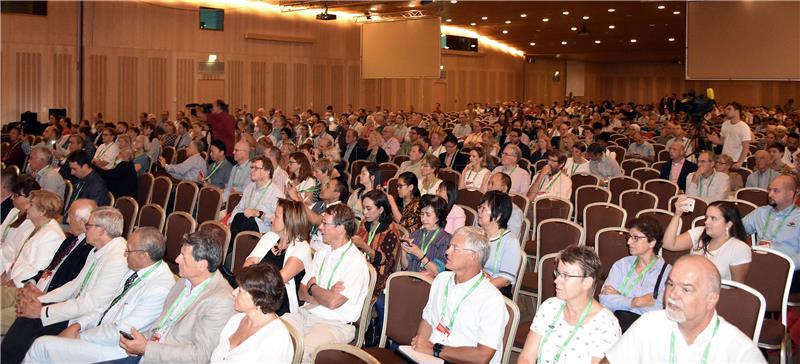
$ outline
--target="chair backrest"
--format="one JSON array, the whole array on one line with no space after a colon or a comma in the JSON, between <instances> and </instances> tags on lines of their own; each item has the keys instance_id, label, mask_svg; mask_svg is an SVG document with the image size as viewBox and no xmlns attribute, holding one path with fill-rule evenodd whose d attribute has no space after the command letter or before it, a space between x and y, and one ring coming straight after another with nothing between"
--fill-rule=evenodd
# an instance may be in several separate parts
<instances>
[{"instance_id":1,"label":"chair backrest","mask_svg":"<svg viewBox=\"0 0 800 364\"><path fill-rule=\"evenodd\" d=\"M602 263L602 270L599 279L604 280L607 278L611 268L615 262L629 254L629 249L627 243L627 230L621 227L607 227L599 230L596 235L595 242L595 250L599 257Z\"/></svg>"},{"instance_id":2,"label":"chair backrest","mask_svg":"<svg viewBox=\"0 0 800 364\"><path fill-rule=\"evenodd\" d=\"M537 227L536 235L537 253L537 257L541 257L545 255L558 252L570 245L584 245L586 238L585 231L583 227L569 220L553 218L541 221Z\"/></svg>"},{"instance_id":3,"label":"chair backrest","mask_svg":"<svg viewBox=\"0 0 800 364\"><path fill-rule=\"evenodd\" d=\"M589 185L594 186L599 186L600 180L597 176L587 173L577 173L570 176L572 183L572 190L571 201L575 201L575 196L577 191L580 187Z\"/></svg>"},{"instance_id":4,"label":"chair backrest","mask_svg":"<svg viewBox=\"0 0 800 364\"><path fill-rule=\"evenodd\" d=\"M230 193L228 199L227 203L226 210L227 213L231 213L233 211L240 201L243 195L239 192L235 193Z\"/></svg>"},{"instance_id":5,"label":"chair backrest","mask_svg":"<svg viewBox=\"0 0 800 364\"><path fill-rule=\"evenodd\" d=\"M752 174L752 170L744 167L740 167L742 168L732 169L732 171L740 176L742 180L746 182L750 174Z\"/></svg>"},{"instance_id":6,"label":"chair backrest","mask_svg":"<svg viewBox=\"0 0 800 364\"><path fill-rule=\"evenodd\" d=\"M223 247L223 263L227 257L228 248L231 240L231 234L230 229L226 226L216 221L209 220L202 223L198 226L197 231L208 231L214 234L218 234L219 239L223 239L222 243Z\"/></svg>"},{"instance_id":7,"label":"chair backrest","mask_svg":"<svg viewBox=\"0 0 800 364\"><path fill-rule=\"evenodd\" d=\"M677 260L681 257L690 253L690 250L673 251L662 248L660 254L660 255L665 261L671 265L674 265Z\"/></svg>"},{"instance_id":8,"label":"chair backrest","mask_svg":"<svg viewBox=\"0 0 800 364\"><path fill-rule=\"evenodd\" d=\"M350 182L353 186L357 180L355 180L360 172L363 166L367 164L369 162L365 160L355 160L350 166L350 175L355 179Z\"/></svg>"},{"instance_id":9,"label":"chair backrest","mask_svg":"<svg viewBox=\"0 0 800 364\"><path fill-rule=\"evenodd\" d=\"M754 187L750 187L739 189L736 193L736 200L743 200L752 203L757 206L763 206L768 204L769 200L767 191L763 189Z\"/></svg>"},{"instance_id":10,"label":"chair backrest","mask_svg":"<svg viewBox=\"0 0 800 364\"><path fill-rule=\"evenodd\" d=\"M385 290L384 324L382 330L379 347L385 347L387 338L400 345L410 345L412 337L416 336L419 323L422 317L422 312L427 302L432 282L431 278L423 274L414 272L395 272L388 277Z\"/></svg>"},{"instance_id":11,"label":"chair backrest","mask_svg":"<svg viewBox=\"0 0 800 364\"><path fill-rule=\"evenodd\" d=\"M662 168L667 162L668 161L656 161L658 162L654 162L650 167L652 168L660 171Z\"/></svg>"},{"instance_id":12,"label":"chair backrest","mask_svg":"<svg viewBox=\"0 0 800 364\"><path fill-rule=\"evenodd\" d=\"M704 222L706 217L703 215L704 216L699 216L696 218L691 222L691 226L692 228L702 226L704 226Z\"/></svg>"},{"instance_id":13,"label":"chair backrest","mask_svg":"<svg viewBox=\"0 0 800 364\"><path fill-rule=\"evenodd\" d=\"M458 196L455 202L460 205L472 206L477 207L484 194L483 191L463 188L458 190Z\"/></svg>"},{"instance_id":14,"label":"chair backrest","mask_svg":"<svg viewBox=\"0 0 800 364\"><path fill-rule=\"evenodd\" d=\"M523 277L526 271L528 262L528 258L525 254L521 254L521 262L516 276L521 278L516 280L512 287L512 295L511 300L515 302L519 294L522 284L523 279L520 277Z\"/></svg>"},{"instance_id":15,"label":"chair backrest","mask_svg":"<svg viewBox=\"0 0 800 364\"><path fill-rule=\"evenodd\" d=\"M167 223L165 227L164 234L166 238L166 246L164 258L166 262L174 262L177 257L180 253L184 235L195 231L197 224L193 217L187 213L179 211L174 211L167 218Z\"/></svg>"},{"instance_id":16,"label":"chair backrest","mask_svg":"<svg viewBox=\"0 0 800 364\"><path fill-rule=\"evenodd\" d=\"M682 222L680 232L684 232L692 228L692 222L696 219L701 216L705 216L705 213L708 206L707 202L701 198L694 196L691 198L695 200L695 206L693 211L688 213L682 213L681 218ZM670 212L675 212L675 202L683 195L676 195L671 198L668 204Z\"/></svg>"},{"instance_id":17,"label":"chair backrest","mask_svg":"<svg viewBox=\"0 0 800 364\"><path fill-rule=\"evenodd\" d=\"M175 211L180 211L185 212L191 215L194 213L194 208L196 204L199 189L196 183L189 181L182 181L177 184L174 196L173 206Z\"/></svg>"},{"instance_id":18,"label":"chair backrest","mask_svg":"<svg viewBox=\"0 0 800 364\"><path fill-rule=\"evenodd\" d=\"M173 184L172 180L168 177L164 176L160 176L154 179L153 186L149 203L153 203L158 205L166 210L168 201L170 195L172 190Z\"/></svg>"},{"instance_id":19,"label":"chair backrest","mask_svg":"<svg viewBox=\"0 0 800 364\"><path fill-rule=\"evenodd\" d=\"M643 183L649 180L656 179L660 178L660 171L651 168L645 167L635 169L631 172L631 176L636 179Z\"/></svg>"},{"instance_id":20,"label":"chair backrest","mask_svg":"<svg viewBox=\"0 0 800 364\"><path fill-rule=\"evenodd\" d=\"M358 347L346 344L326 344L318 347L315 352L312 360L314 364L339 364L344 363L353 364L357 364L361 363L366 364L381 364L375 357Z\"/></svg>"},{"instance_id":21,"label":"chair backrest","mask_svg":"<svg viewBox=\"0 0 800 364\"><path fill-rule=\"evenodd\" d=\"M387 181L395 176L398 170L399 170L399 166L393 163L389 162L379 164L379 170L381 174L381 181Z\"/></svg>"},{"instance_id":22,"label":"chair backrest","mask_svg":"<svg viewBox=\"0 0 800 364\"><path fill-rule=\"evenodd\" d=\"M592 203L601 202L609 203L611 199L611 193L605 188L598 186L589 185L579 187L575 194L575 214L574 221L582 221L584 208Z\"/></svg>"},{"instance_id":23,"label":"chair backrest","mask_svg":"<svg viewBox=\"0 0 800 364\"><path fill-rule=\"evenodd\" d=\"M754 210L758 208L756 205L750 202L744 200L740 200L736 199L737 200L724 200L731 203L737 208L739 213L740 217L744 218L748 214Z\"/></svg>"},{"instance_id":24,"label":"chair backrest","mask_svg":"<svg viewBox=\"0 0 800 364\"><path fill-rule=\"evenodd\" d=\"M629 191L625 191L621 193L619 203L622 208L626 210L628 217L635 217L639 212L643 210L656 208L658 201L658 197L651 192L643 190L631 190Z\"/></svg>"},{"instance_id":25,"label":"chair backrest","mask_svg":"<svg viewBox=\"0 0 800 364\"><path fill-rule=\"evenodd\" d=\"M138 215L139 207L138 202L130 196L124 196L119 198L115 203L114 207L122 213L124 221L123 224L123 236L127 238L129 237L134 225L136 219Z\"/></svg>"},{"instance_id":26,"label":"chair backrest","mask_svg":"<svg viewBox=\"0 0 800 364\"><path fill-rule=\"evenodd\" d=\"M620 146L614 145L610 145L606 148L610 151L615 153L615 158L618 163L622 163L624 161L626 153L626 149Z\"/></svg>"},{"instance_id":27,"label":"chair backrest","mask_svg":"<svg viewBox=\"0 0 800 364\"><path fill-rule=\"evenodd\" d=\"M457 186L458 186L460 181L461 175L459 172L448 168L444 168L446 169L440 169L438 173L438 178L439 178L444 181L448 181L452 182Z\"/></svg>"},{"instance_id":28,"label":"chair backrest","mask_svg":"<svg viewBox=\"0 0 800 364\"><path fill-rule=\"evenodd\" d=\"M164 209L159 205L150 203L141 207L139 211L139 215L136 226L139 227L143 227L147 226L156 228L160 231L163 231L165 223L166 215Z\"/></svg>"},{"instance_id":29,"label":"chair backrest","mask_svg":"<svg viewBox=\"0 0 800 364\"><path fill-rule=\"evenodd\" d=\"M371 306L371 298L372 298L376 283L377 273L375 269L371 264L367 264L369 271L369 282L368 289L362 304L361 315L357 323L355 342L356 342L355 347L360 348L364 346L365 336L371 317L370 312Z\"/></svg>"},{"instance_id":30,"label":"chair backrest","mask_svg":"<svg viewBox=\"0 0 800 364\"><path fill-rule=\"evenodd\" d=\"M187 148L183 148L176 151L175 160L175 164L178 164L183 162L187 159L188 159Z\"/></svg>"},{"instance_id":31,"label":"chair backrest","mask_svg":"<svg viewBox=\"0 0 800 364\"><path fill-rule=\"evenodd\" d=\"M625 176L630 176L634 169L640 168L647 167L647 163L643 160L639 159L626 159L621 162L619 166L623 169Z\"/></svg>"},{"instance_id":32,"label":"chair backrest","mask_svg":"<svg viewBox=\"0 0 800 364\"><path fill-rule=\"evenodd\" d=\"M729 280L722 280L723 289L720 290L719 299L716 306L716 310L718 314L741 331L747 336L752 338L754 343L758 343L759 338L764 316L766 309L766 302L764 296L755 289L742 283Z\"/></svg>"},{"instance_id":33,"label":"chair backrest","mask_svg":"<svg viewBox=\"0 0 800 364\"><path fill-rule=\"evenodd\" d=\"M106 206L112 206L112 208L115 204L115 196L109 191L108 193L107 191L108 201L109 201L107 205L103 205Z\"/></svg>"},{"instance_id":34,"label":"chair backrest","mask_svg":"<svg viewBox=\"0 0 800 364\"><path fill-rule=\"evenodd\" d=\"M668 203L670 198L678 194L679 188L676 184L670 181L662 179L655 179L644 182L643 189L653 193L659 197L658 206L659 209L668 210Z\"/></svg>"},{"instance_id":35,"label":"chair backrest","mask_svg":"<svg viewBox=\"0 0 800 364\"><path fill-rule=\"evenodd\" d=\"M631 177L627 176L615 176L617 177L610 178L608 184L608 188L611 193L611 203L619 204L619 197L622 192L632 190L636 190L640 188L641 182Z\"/></svg>"},{"instance_id":36,"label":"chair backrest","mask_svg":"<svg viewBox=\"0 0 800 364\"><path fill-rule=\"evenodd\" d=\"M68 201L71 196L72 196L73 188L73 184L68 180L64 180L65 185L64 196L61 197L63 197L63 201L70 202Z\"/></svg>"},{"instance_id":37,"label":"chair backrest","mask_svg":"<svg viewBox=\"0 0 800 364\"><path fill-rule=\"evenodd\" d=\"M503 345L503 350L501 358L501 364L507 364L510 360L511 351L518 327L520 318L520 311L514 300L503 297L504 302L508 315L508 320L504 328Z\"/></svg>"},{"instance_id":38,"label":"chair backrest","mask_svg":"<svg viewBox=\"0 0 800 364\"><path fill-rule=\"evenodd\" d=\"M555 278L553 273L557 268L557 261L558 253L551 253L553 254L548 254L540 258L538 264L538 278L537 299L537 303L536 307L541 307L541 303L547 299L555 296Z\"/></svg>"},{"instance_id":39,"label":"chair backrest","mask_svg":"<svg viewBox=\"0 0 800 364\"><path fill-rule=\"evenodd\" d=\"M239 233L234 237L231 265L231 273L235 274L238 270L242 268L247 257L255 247L260 239L262 234L251 231L243 231Z\"/></svg>"},{"instance_id":40,"label":"chair backrest","mask_svg":"<svg viewBox=\"0 0 800 364\"><path fill-rule=\"evenodd\" d=\"M763 295L766 301L766 311L771 312L779 312L782 324L786 325L786 316L787 304L791 282L795 267L793 261L787 256L782 253L772 249L757 246L753 248L751 267L745 279L745 283L757 290Z\"/></svg>"},{"instance_id":41,"label":"chair backrest","mask_svg":"<svg viewBox=\"0 0 800 364\"><path fill-rule=\"evenodd\" d=\"M410 160L411 159L407 156L402 156L398 155L393 158L393 163L399 166L402 165L403 162Z\"/></svg>"},{"instance_id":42,"label":"chair backrest","mask_svg":"<svg viewBox=\"0 0 800 364\"><path fill-rule=\"evenodd\" d=\"M145 173L137 176L138 182L138 194L137 199L140 206L143 206L150 203L151 196L153 191L154 177L151 173Z\"/></svg>"},{"instance_id":43,"label":"chair backrest","mask_svg":"<svg viewBox=\"0 0 800 364\"><path fill-rule=\"evenodd\" d=\"M292 364L301 364L304 352L304 346L303 337L297 329L291 324L285 320L281 319L282 322L287 329L290 334L292 341L294 353L293 355Z\"/></svg>"},{"instance_id":44,"label":"chair backrest","mask_svg":"<svg viewBox=\"0 0 800 364\"><path fill-rule=\"evenodd\" d=\"M391 195L396 199L394 200L399 201L399 196L397 191L398 177L396 177L389 179L386 183L386 190L387 194Z\"/></svg>"},{"instance_id":45,"label":"chair backrest","mask_svg":"<svg viewBox=\"0 0 800 364\"><path fill-rule=\"evenodd\" d=\"M464 205L458 205L464 210L465 216L465 226L472 226L474 225L477 218L477 214L476 210L468 206Z\"/></svg>"},{"instance_id":46,"label":"chair backrest","mask_svg":"<svg viewBox=\"0 0 800 364\"><path fill-rule=\"evenodd\" d=\"M661 162L662 161L669 161L670 159L669 154L669 150L662 150L657 153L657 161Z\"/></svg>"},{"instance_id":47,"label":"chair backrest","mask_svg":"<svg viewBox=\"0 0 800 364\"><path fill-rule=\"evenodd\" d=\"M605 202L598 202L587 205L583 212L583 225L586 230L586 246L595 247L595 240L597 232L604 228L611 227L624 227L627 220L627 213L622 207Z\"/></svg>"},{"instance_id":48,"label":"chair backrest","mask_svg":"<svg viewBox=\"0 0 800 364\"><path fill-rule=\"evenodd\" d=\"M562 198L551 196L543 196L535 199L532 203L533 207L528 210L530 211L528 215L530 217L533 227L538 226L539 222L552 218L558 218L568 220L570 219L573 213L573 204L568 200Z\"/></svg>"},{"instance_id":49,"label":"chair backrest","mask_svg":"<svg viewBox=\"0 0 800 364\"><path fill-rule=\"evenodd\" d=\"M528 208L529 204L529 200L524 196L517 194L512 193L508 195L510 196L513 203L522 211L524 217L526 215Z\"/></svg>"},{"instance_id":50,"label":"chair backrest","mask_svg":"<svg viewBox=\"0 0 800 364\"><path fill-rule=\"evenodd\" d=\"M197 202L196 221L201 224L207 221L213 221L217 220L217 217L222 206L224 192L216 187L209 186L207 187L203 187L199 192Z\"/></svg>"},{"instance_id":51,"label":"chair backrest","mask_svg":"<svg viewBox=\"0 0 800 364\"><path fill-rule=\"evenodd\" d=\"M666 210L656 209L647 209L641 211L637 213L636 217L648 216L654 218L659 224L662 228L662 231L665 231L668 226L674 215L673 213ZM682 230L681 229L682 221L679 221L678 231Z\"/></svg>"},{"instance_id":52,"label":"chair backrest","mask_svg":"<svg viewBox=\"0 0 800 364\"><path fill-rule=\"evenodd\" d=\"M167 164L171 164L175 161L174 160L176 152L174 147L171 147L167 146L169 147L164 147L161 152L161 156L165 158Z\"/></svg>"}]
</instances>

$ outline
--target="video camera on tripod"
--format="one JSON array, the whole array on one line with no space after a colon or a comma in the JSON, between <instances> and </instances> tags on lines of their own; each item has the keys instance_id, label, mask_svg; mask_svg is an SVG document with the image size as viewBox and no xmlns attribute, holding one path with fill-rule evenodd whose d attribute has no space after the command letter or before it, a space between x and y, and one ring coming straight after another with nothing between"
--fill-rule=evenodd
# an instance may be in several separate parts
<instances>
[{"instance_id":1,"label":"video camera on tripod","mask_svg":"<svg viewBox=\"0 0 800 364\"><path fill-rule=\"evenodd\" d=\"M694 128L699 128L703 126L704 116L713 109L715 102L713 98L713 89L710 88L706 90L706 94L696 95L694 90L690 90L687 92L688 98L684 101L684 105L686 105L687 114Z\"/></svg>"},{"instance_id":2,"label":"video camera on tripod","mask_svg":"<svg viewBox=\"0 0 800 364\"><path fill-rule=\"evenodd\" d=\"M209 114L212 112L213 104L209 103L203 103L205 104L197 103L191 103L184 106L189 109L190 109L191 115L196 116L197 116L197 108L202 108L204 114Z\"/></svg>"}]
</instances>

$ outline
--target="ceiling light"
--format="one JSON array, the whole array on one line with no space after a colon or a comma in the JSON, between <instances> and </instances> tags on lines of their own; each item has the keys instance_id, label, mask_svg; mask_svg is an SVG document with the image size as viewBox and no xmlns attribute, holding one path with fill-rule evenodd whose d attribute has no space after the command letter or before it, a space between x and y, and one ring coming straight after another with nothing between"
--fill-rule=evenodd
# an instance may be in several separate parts
<instances>
[{"instance_id":1,"label":"ceiling light","mask_svg":"<svg viewBox=\"0 0 800 364\"><path fill-rule=\"evenodd\" d=\"M508 30L503 30L502 33L504 34L508 34Z\"/></svg>"},{"instance_id":2,"label":"ceiling light","mask_svg":"<svg viewBox=\"0 0 800 364\"><path fill-rule=\"evenodd\" d=\"M506 20L505 23L506 24L511 24L511 21L510 20Z\"/></svg>"},{"instance_id":3,"label":"ceiling light","mask_svg":"<svg viewBox=\"0 0 800 364\"><path fill-rule=\"evenodd\" d=\"M675 38L671 37L669 38L668 39L669 42L674 42L675 40Z\"/></svg>"},{"instance_id":4,"label":"ceiling light","mask_svg":"<svg viewBox=\"0 0 800 364\"><path fill-rule=\"evenodd\" d=\"M569 11L565 11L561 13L564 15L568 15L571 13Z\"/></svg>"},{"instance_id":5,"label":"ceiling light","mask_svg":"<svg viewBox=\"0 0 800 364\"><path fill-rule=\"evenodd\" d=\"M452 22L452 19L448 19L450 18L446 19L446 22Z\"/></svg>"},{"instance_id":6,"label":"ceiling light","mask_svg":"<svg viewBox=\"0 0 800 364\"><path fill-rule=\"evenodd\" d=\"M458 3L458 0L451 0L450 3L454 4Z\"/></svg>"},{"instance_id":7,"label":"ceiling light","mask_svg":"<svg viewBox=\"0 0 800 364\"><path fill-rule=\"evenodd\" d=\"M631 39L630 41L631 43L635 43L638 41L635 39Z\"/></svg>"},{"instance_id":8,"label":"ceiling light","mask_svg":"<svg viewBox=\"0 0 800 364\"><path fill-rule=\"evenodd\" d=\"M549 20L549 18L542 18L543 23L544 22L548 22Z\"/></svg>"},{"instance_id":9,"label":"ceiling light","mask_svg":"<svg viewBox=\"0 0 800 364\"><path fill-rule=\"evenodd\" d=\"M680 11L674 11L673 14L675 15L679 15L680 13Z\"/></svg>"},{"instance_id":10,"label":"ceiling light","mask_svg":"<svg viewBox=\"0 0 800 364\"><path fill-rule=\"evenodd\" d=\"M568 44L567 41L562 41L561 44L563 45L567 45Z\"/></svg>"},{"instance_id":11,"label":"ceiling light","mask_svg":"<svg viewBox=\"0 0 800 364\"><path fill-rule=\"evenodd\" d=\"M660 11L661 10L665 9L665 6L664 5L660 5L657 7Z\"/></svg>"},{"instance_id":12,"label":"ceiling light","mask_svg":"<svg viewBox=\"0 0 800 364\"><path fill-rule=\"evenodd\" d=\"M527 14L523 14L525 13L521 14L520 13L520 17L524 18L527 17Z\"/></svg>"},{"instance_id":13,"label":"ceiling light","mask_svg":"<svg viewBox=\"0 0 800 364\"><path fill-rule=\"evenodd\" d=\"M595 44L599 44L602 42L599 40L595 40L594 42Z\"/></svg>"},{"instance_id":14,"label":"ceiling light","mask_svg":"<svg viewBox=\"0 0 800 364\"><path fill-rule=\"evenodd\" d=\"M376 11L379 9L376 7L372 7L371 6L370 11Z\"/></svg>"},{"instance_id":15,"label":"ceiling light","mask_svg":"<svg viewBox=\"0 0 800 364\"><path fill-rule=\"evenodd\" d=\"M476 46L477 45L473 44L469 46L472 48L475 48Z\"/></svg>"},{"instance_id":16,"label":"ceiling light","mask_svg":"<svg viewBox=\"0 0 800 364\"><path fill-rule=\"evenodd\" d=\"M587 20L591 18L588 16L585 16L581 17L585 20Z\"/></svg>"},{"instance_id":17,"label":"ceiling light","mask_svg":"<svg viewBox=\"0 0 800 364\"><path fill-rule=\"evenodd\" d=\"M469 26L475 26L478 24L473 22L469 24L471 25Z\"/></svg>"},{"instance_id":18,"label":"ceiling light","mask_svg":"<svg viewBox=\"0 0 800 364\"><path fill-rule=\"evenodd\" d=\"M529 43L531 46L535 46L537 44L534 42Z\"/></svg>"},{"instance_id":19,"label":"ceiling light","mask_svg":"<svg viewBox=\"0 0 800 364\"><path fill-rule=\"evenodd\" d=\"M615 9L613 8L609 8L607 11L611 13L615 12Z\"/></svg>"},{"instance_id":20,"label":"ceiling light","mask_svg":"<svg viewBox=\"0 0 800 364\"><path fill-rule=\"evenodd\" d=\"M615 29L615 25L609 25L608 28L611 29Z\"/></svg>"},{"instance_id":21,"label":"ceiling light","mask_svg":"<svg viewBox=\"0 0 800 364\"><path fill-rule=\"evenodd\" d=\"M413 8L417 6L416 5L414 2L410 2L409 5L409 7Z\"/></svg>"},{"instance_id":22,"label":"ceiling light","mask_svg":"<svg viewBox=\"0 0 800 364\"><path fill-rule=\"evenodd\" d=\"M571 27L570 29L573 31L577 31L577 27Z\"/></svg>"},{"instance_id":23,"label":"ceiling light","mask_svg":"<svg viewBox=\"0 0 800 364\"><path fill-rule=\"evenodd\" d=\"M484 20L488 20L488 17L484 16L480 19Z\"/></svg>"}]
</instances>

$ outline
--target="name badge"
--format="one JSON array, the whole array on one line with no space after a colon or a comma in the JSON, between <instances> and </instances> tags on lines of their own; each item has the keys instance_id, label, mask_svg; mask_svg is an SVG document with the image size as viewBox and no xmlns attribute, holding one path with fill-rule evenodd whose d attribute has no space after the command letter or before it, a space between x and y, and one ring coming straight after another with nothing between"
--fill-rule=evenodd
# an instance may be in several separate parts
<instances>
[{"instance_id":1,"label":"name badge","mask_svg":"<svg viewBox=\"0 0 800 364\"><path fill-rule=\"evenodd\" d=\"M445 326L441 324L443 323L439 323L436 327L436 331L437 331L446 337L449 337L450 333L450 330Z\"/></svg>"},{"instance_id":2,"label":"name badge","mask_svg":"<svg viewBox=\"0 0 800 364\"><path fill-rule=\"evenodd\" d=\"M158 333L153 333L153 334L150 339L150 341L155 342L160 342L161 335Z\"/></svg>"},{"instance_id":3,"label":"name badge","mask_svg":"<svg viewBox=\"0 0 800 364\"><path fill-rule=\"evenodd\" d=\"M761 240L756 244L760 247L766 248L770 248L771 246L771 241L767 240ZM767 253L763 252L760 251L756 253L762 254L766 254Z\"/></svg>"}]
</instances>

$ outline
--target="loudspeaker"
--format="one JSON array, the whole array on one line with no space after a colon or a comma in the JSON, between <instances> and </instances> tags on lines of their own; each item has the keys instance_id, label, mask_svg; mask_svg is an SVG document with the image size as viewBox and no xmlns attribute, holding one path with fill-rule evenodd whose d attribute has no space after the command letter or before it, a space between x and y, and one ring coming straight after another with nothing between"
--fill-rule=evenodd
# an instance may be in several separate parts
<instances>
[{"instance_id":1,"label":"loudspeaker","mask_svg":"<svg viewBox=\"0 0 800 364\"><path fill-rule=\"evenodd\" d=\"M50 108L48 111L48 119L50 115L51 115L55 116L57 120L58 120L67 116L67 110L63 108L55 109L57 108Z\"/></svg>"}]
</instances>

